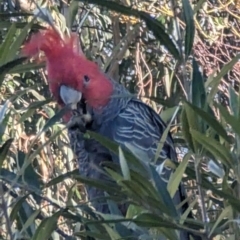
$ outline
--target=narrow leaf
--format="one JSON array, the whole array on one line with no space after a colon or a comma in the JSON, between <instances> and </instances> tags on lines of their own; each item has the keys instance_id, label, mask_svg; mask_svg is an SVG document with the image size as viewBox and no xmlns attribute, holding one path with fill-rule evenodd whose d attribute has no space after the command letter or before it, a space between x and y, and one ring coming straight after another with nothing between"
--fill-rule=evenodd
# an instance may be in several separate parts
<instances>
[{"instance_id":1,"label":"narrow leaf","mask_svg":"<svg viewBox=\"0 0 240 240\"><path fill-rule=\"evenodd\" d=\"M129 168L123 152L120 146L119 148L119 155L120 165L122 172L123 175L125 180L130 180L131 178Z\"/></svg>"},{"instance_id":2,"label":"narrow leaf","mask_svg":"<svg viewBox=\"0 0 240 240\"><path fill-rule=\"evenodd\" d=\"M205 87L211 87L211 90L207 97L207 102L210 104L212 101L214 97L218 91L218 87L222 79L233 67L238 61L240 58L240 54L238 54L229 62L223 67L217 75L217 76L212 79L211 83L207 86Z\"/></svg>"},{"instance_id":3,"label":"narrow leaf","mask_svg":"<svg viewBox=\"0 0 240 240\"><path fill-rule=\"evenodd\" d=\"M149 213L143 213L134 218L134 222L138 224L139 226L146 227L164 227L171 228L171 229L175 228L174 223L166 220L155 214Z\"/></svg>"},{"instance_id":4,"label":"narrow leaf","mask_svg":"<svg viewBox=\"0 0 240 240\"><path fill-rule=\"evenodd\" d=\"M192 108L191 109L187 103L184 103L183 107L184 105L185 117L183 114L184 119L181 120L187 122L182 122L183 124L183 133L185 137L189 138L190 139L186 139L190 142L190 145L188 146L192 147L192 151L195 153L197 153L199 151L200 151L198 143L196 142L194 138L192 138L191 134L189 131L192 129L199 130L199 119L197 118L195 113Z\"/></svg>"},{"instance_id":5,"label":"narrow leaf","mask_svg":"<svg viewBox=\"0 0 240 240\"><path fill-rule=\"evenodd\" d=\"M16 28L15 24L12 24L12 25L9 30L5 38L3 43L0 46L0 65L4 65L2 64L6 63L6 57L9 50L17 29Z\"/></svg>"},{"instance_id":6,"label":"narrow leaf","mask_svg":"<svg viewBox=\"0 0 240 240\"><path fill-rule=\"evenodd\" d=\"M194 146L192 137L190 131L190 129L187 116L186 111L183 107L182 109L181 116L182 132L184 138L188 145L190 149L194 152Z\"/></svg>"},{"instance_id":7,"label":"narrow leaf","mask_svg":"<svg viewBox=\"0 0 240 240\"><path fill-rule=\"evenodd\" d=\"M217 133L224 139L228 142L230 143L231 141L227 133L221 124L212 116L211 115L200 108L195 106L188 102L186 102L184 103L195 112L195 114L199 115L202 119L207 122L209 126L213 128L216 132Z\"/></svg>"},{"instance_id":8,"label":"narrow leaf","mask_svg":"<svg viewBox=\"0 0 240 240\"><path fill-rule=\"evenodd\" d=\"M157 147L156 153L154 157L154 162L156 165L158 158L159 160L159 156L165 143L167 138L169 135L169 133L172 121L174 120L179 110L179 107L177 107L172 117L170 122L168 124L162 135Z\"/></svg>"},{"instance_id":9,"label":"narrow leaf","mask_svg":"<svg viewBox=\"0 0 240 240\"><path fill-rule=\"evenodd\" d=\"M21 64L17 65L10 70L9 73L23 73L25 72L37 70L45 67L45 63L29 63L25 64Z\"/></svg>"},{"instance_id":10,"label":"narrow leaf","mask_svg":"<svg viewBox=\"0 0 240 240\"><path fill-rule=\"evenodd\" d=\"M232 207L230 206L228 206L224 208L217 220L213 226L209 234L209 238L210 237L216 228L224 218L231 218L233 213L232 212Z\"/></svg>"},{"instance_id":11,"label":"narrow leaf","mask_svg":"<svg viewBox=\"0 0 240 240\"><path fill-rule=\"evenodd\" d=\"M74 0L73 1L72 0L68 9L68 15L66 21L67 21L67 25L70 29L71 28L73 24L77 13L79 9L79 2Z\"/></svg>"},{"instance_id":12,"label":"narrow leaf","mask_svg":"<svg viewBox=\"0 0 240 240\"><path fill-rule=\"evenodd\" d=\"M38 240L49 239L49 238L54 230L57 228L57 223L58 219L61 214L61 211L59 211L55 213L50 217L43 219L37 229L32 239L33 240Z\"/></svg>"},{"instance_id":13,"label":"narrow leaf","mask_svg":"<svg viewBox=\"0 0 240 240\"><path fill-rule=\"evenodd\" d=\"M0 168L2 168L3 163L6 158L9 151L9 149L13 141L12 137L11 139L8 139L0 148Z\"/></svg>"},{"instance_id":14,"label":"narrow leaf","mask_svg":"<svg viewBox=\"0 0 240 240\"><path fill-rule=\"evenodd\" d=\"M240 108L239 103L239 98L236 93L234 89L230 86L229 87L229 100L231 111L233 114L238 120L239 116L239 109L240 111L239 106Z\"/></svg>"},{"instance_id":15,"label":"narrow leaf","mask_svg":"<svg viewBox=\"0 0 240 240\"><path fill-rule=\"evenodd\" d=\"M27 24L26 25L21 31L21 32L16 38L12 44L11 47L8 52L5 58L5 61L10 61L16 57L16 54L19 50L22 44L26 38L27 35L33 24L33 20Z\"/></svg>"},{"instance_id":16,"label":"narrow leaf","mask_svg":"<svg viewBox=\"0 0 240 240\"><path fill-rule=\"evenodd\" d=\"M190 4L188 0L182 0L183 11L184 19L186 25L185 40L185 54L187 59L190 54L192 49L194 38L195 32L195 28L193 15L193 11Z\"/></svg>"},{"instance_id":17,"label":"narrow leaf","mask_svg":"<svg viewBox=\"0 0 240 240\"><path fill-rule=\"evenodd\" d=\"M184 173L186 168L188 164L188 160L190 159L191 155L191 153L187 153L184 157L182 162L179 165L176 170L172 173L170 178L168 184L167 188L169 193L170 193L170 197L171 195L172 199L178 189Z\"/></svg>"},{"instance_id":18,"label":"narrow leaf","mask_svg":"<svg viewBox=\"0 0 240 240\"><path fill-rule=\"evenodd\" d=\"M193 69L191 88L192 94L192 104L200 108L204 108L205 106L206 98L206 94L204 85L204 81L198 65L195 59L193 59L192 67ZM189 1L187 0L182 0L185 1Z\"/></svg>"},{"instance_id":19,"label":"narrow leaf","mask_svg":"<svg viewBox=\"0 0 240 240\"><path fill-rule=\"evenodd\" d=\"M0 85L1 85L4 79L5 74L9 73L10 71L10 70L19 65L23 65L21 64L28 58L22 57L24 58L19 58L6 63L0 66Z\"/></svg>"},{"instance_id":20,"label":"narrow leaf","mask_svg":"<svg viewBox=\"0 0 240 240\"><path fill-rule=\"evenodd\" d=\"M20 209L21 208L22 208L24 202L26 201L27 195L23 196L25 197L18 198L11 210L10 217L9 217L12 222L15 220L16 220L17 217L19 213Z\"/></svg>"},{"instance_id":21,"label":"narrow leaf","mask_svg":"<svg viewBox=\"0 0 240 240\"><path fill-rule=\"evenodd\" d=\"M167 186L166 181L165 183L157 172L154 167L149 164L150 168L151 175L152 177L152 181L157 190L159 195L161 198L163 202L170 212L172 217L177 217L178 215L178 214L175 207L172 199L167 189Z\"/></svg>"},{"instance_id":22,"label":"narrow leaf","mask_svg":"<svg viewBox=\"0 0 240 240\"><path fill-rule=\"evenodd\" d=\"M232 167L234 162L234 160L233 160L230 152L229 149L228 149L212 138L208 137L207 137L203 134L193 129L191 129L192 136L193 136L195 140L199 143L217 159L221 160L223 164L227 166L228 167Z\"/></svg>"},{"instance_id":23,"label":"narrow leaf","mask_svg":"<svg viewBox=\"0 0 240 240\"><path fill-rule=\"evenodd\" d=\"M239 120L233 116L228 112L226 108L225 109L222 105L215 103L214 104L219 110L221 114L225 120L232 128L235 134L238 134L236 135L240 136L240 127Z\"/></svg>"},{"instance_id":24,"label":"narrow leaf","mask_svg":"<svg viewBox=\"0 0 240 240\"><path fill-rule=\"evenodd\" d=\"M105 147L110 150L110 151L118 156L118 149L119 145L116 143L101 135L95 132L91 131L87 131L88 134L93 138L103 145ZM136 158L130 151L123 149L122 150L126 159L131 163L142 173L146 173L146 170L141 163L141 161Z\"/></svg>"},{"instance_id":25,"label":"narrow leaf","mask_svg":"<svg viewBox=\"0 0 240 240\"><path fill-rule=\"evenodd\" d=\"M22 227L20 233L25 233L23 232L33 224L35 223L35 220L41 211L42 210L39 209L35 210L32 214L27 220Z\"/></svg>"}]
</instances>

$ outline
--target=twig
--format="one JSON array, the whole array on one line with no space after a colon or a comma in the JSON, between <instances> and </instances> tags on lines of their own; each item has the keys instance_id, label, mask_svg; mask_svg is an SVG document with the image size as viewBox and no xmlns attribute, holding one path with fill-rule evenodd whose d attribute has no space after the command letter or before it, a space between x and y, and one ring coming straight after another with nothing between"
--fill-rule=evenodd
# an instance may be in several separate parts
<instances>
[{"instance_id":1,"label":"twig","mask_svg":"<svg viewBox=\"0 0 240 240\"><path fill-rule=\"evenodd\" d=\"M199 200L201 210L202 220L204 224L204 229L206 233L207 236L208 234L208 228L207 224L208 220L205 205L204 198L204 194L202 189L201 186L202 179L201 178L201 174L199 170L199 167L201 160L200 156L196 156L195 159L194 164L196 176L196 181L199 194Z\"/></svg>"},{"instance_id":2,"label":"twig","mask_svg":"<svg viewBox=\"0 0 240 240\"><path fill-rule=\"evenodd\" d=\"M9 239L14 240L13 233L12 234L11 224L8 214L7 210L7 206L6 202L4 198L4 194L5 196L3 189L3 183L1 180L0 186L1 200L0 207L2 210L3 214L5 218L7 231L9 235Z\"/></svg>"}]
</instances>

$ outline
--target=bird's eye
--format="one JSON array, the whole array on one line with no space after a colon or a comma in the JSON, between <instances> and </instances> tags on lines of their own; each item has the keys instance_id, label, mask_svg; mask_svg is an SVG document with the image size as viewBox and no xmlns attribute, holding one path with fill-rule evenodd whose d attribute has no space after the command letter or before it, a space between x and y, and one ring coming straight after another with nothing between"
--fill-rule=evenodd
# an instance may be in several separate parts
<instances>
[{"instance_id":1,"label":"bird's eye","mask_svg":"<svg viewBox=\"0 0 240 240\"><path fill-rule=\"evenodd\" d=\"M90 79L87 75L84 75L84 82L87 83L91 80Z\"/></svg>"}]
</instances>

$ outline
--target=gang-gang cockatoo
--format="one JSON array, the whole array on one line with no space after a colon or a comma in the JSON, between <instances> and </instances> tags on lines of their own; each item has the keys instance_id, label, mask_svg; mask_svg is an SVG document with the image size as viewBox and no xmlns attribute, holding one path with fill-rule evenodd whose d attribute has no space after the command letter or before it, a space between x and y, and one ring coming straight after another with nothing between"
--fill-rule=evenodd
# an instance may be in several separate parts
<instances>
[{"instance_id":1,"label":"gang-gang cockatoo","mask_svg":"<svg viewBox=\"0 0 240 240\"><path fill-rule=\"evenodd\" d=\"M95 63L88 60L83 54L78 46L78 38L73 34L69 37L65 36L61 37L57 31L52 29L47 29L33 35L23 48L24 55L30 57L34 56L41 51L45 53L49 87L51 92L60 107L67 105L71 106L73 116L70 120L71 114L64 117L65 121L70 121L68 130L71 146L78 160L80 174L84 176L99 179L106 179L106 177L99 169L103 161L111 161L115 163L119 161L118 157L93 139L85 139L83 132L87 129L98 133L106 137L120 145L121 147L130 151L142 161L149 161L154 159L158 145L163 133L166 128L164 123L159 116L154 110L137 98L129 93L125 87L110 78L104 73L99 68ZM172 138L169 133L161 152L158 157L157 165L161 165L165 159L177 160ZM104 192L90 186L86 186L87 193L90 200L95 198L104 196ZM181 183L174 197L174 202L176 206L185 199L185 192ZM109 213L108 205L104 202L99 201L91 203L97 210L103 213ZM172 170L164 167L163 166L161 174L162 178L166 181L166 186ZM190 239L188 232L181 231L180 238L182 240ZM187 204L181 209L181 213L186 209Z\"/></svg>"}]
</instances>

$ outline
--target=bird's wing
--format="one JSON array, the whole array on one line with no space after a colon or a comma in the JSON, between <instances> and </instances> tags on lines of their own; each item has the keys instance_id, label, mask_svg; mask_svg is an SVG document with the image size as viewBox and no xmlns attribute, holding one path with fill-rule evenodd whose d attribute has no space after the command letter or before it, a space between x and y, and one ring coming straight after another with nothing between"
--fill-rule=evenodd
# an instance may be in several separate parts
<instances>
[{"instance_id":1,"label":"bird's wing","mask_svg":"<svg viewBox=\"0 0 240 240\"><path fill-rule=\"evenodd\" d=\"M166 128L164 123L158 115L153 109L141 102L137 100L131 100L126 108L122 110L114 120L110 123L106 124L102 130L111 139L129 150L137 157L141 160L144 161L154 160L157 149L162 136ZM169 158L175 161L176 157L173 142L169 133L166 141L163 146L162 150L158 158L157 165L161 166L165 159Z\"/></svg>"},{"instance_id":2,"label":"bird's wing","mask_svg":"<svg viewBox=\"0 0 240 240\"><path fill-rule=\"evenodd\" d=\"M124 148L126 148L132 152L139 160L145 161L154 160L155 155L160 141L163 134L166 128L165 124L154 110L145 104L140 101L136 100L131 100L126 108L121 111L118 115L112 122L107 124L101 129L104 133L108 137L117 143ZM161 169L161 177L165 180L166 184L170 177L172 170L163 166L164 160L168 158L176 162L176 154L172 138L170 134L168 134L166 141L163 146L161 153L158 157L157 166L157 170ZM181 184L174 198L174 201L176 205L185 199L185 193L184 189ZM183 210L185 210L185 206Z\"/></svg>"}]
</instances>

